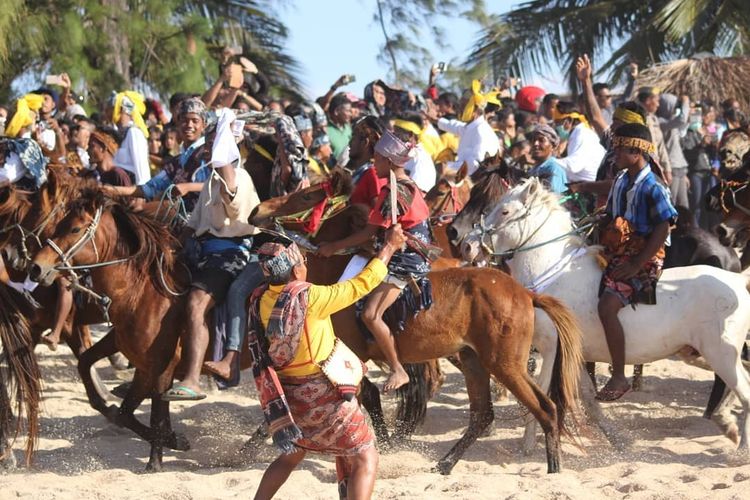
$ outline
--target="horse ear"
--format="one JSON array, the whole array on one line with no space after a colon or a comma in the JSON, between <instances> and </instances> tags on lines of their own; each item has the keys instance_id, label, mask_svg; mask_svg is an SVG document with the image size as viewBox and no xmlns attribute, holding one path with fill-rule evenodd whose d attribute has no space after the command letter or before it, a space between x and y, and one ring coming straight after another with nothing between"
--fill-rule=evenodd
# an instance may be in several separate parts
<instances>
[{"instance_id":1,"label":"horse ear","mask_svg":"<svg viewBox=\"0 0 750 500\"><path fill-rule=\"evenodd\" d=\"M460 182L464 180L467 176L468 174L468 166L466 162L464 161L462 165L457 172L455 178L455 182Z\"/></svg>"},{"instance_id":2,"label":"horse ear","mask_svg":"<svg viewBox=\"0 0 750 500\"><path fill-rule=\"evenodd\" d=\"M539 189L540 185L538 178L534 177L530 177L521 193L521 199L524 204L532 197L536 194Z\"/></svg>"}]
</instances>

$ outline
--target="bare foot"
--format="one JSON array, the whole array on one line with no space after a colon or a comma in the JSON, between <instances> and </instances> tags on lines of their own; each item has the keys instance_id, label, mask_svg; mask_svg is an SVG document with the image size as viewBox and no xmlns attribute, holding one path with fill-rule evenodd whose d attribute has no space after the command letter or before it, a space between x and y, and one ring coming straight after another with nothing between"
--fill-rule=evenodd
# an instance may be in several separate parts
<instances>
[{"instance_id":1,"label":"bare foot","mask_svg":"<svg viewBox=\"0 0 750 500\"><path fill-rule=\"evenodd\" d=\"M383 392L388 393L391 391L395 390L409 382L409 377L403 368L399 366L398 368L393 371L385 383L383 387Z\"/></svg>"},{"instance_id":2,"label":"bare foot","mask_svg":"<svg viewBox=\"0 0 750 500\"><path fill-rule=\"evenodd\" d=\"M612 377L603 388L596 395L595 399L599 401L609 402L617 400L632 390L631 387L626 380L618 380Z\"/></svg>"},{"instance_id":3,"label":"bare foot","mask_svg":"<svg viewBox=\"0 0 750 500\"><path fill-rule=\"evenodd\" d=\"M42 335L41 340L45 344L46 344L51 351L56 351L59 341L59 333L56 335L52 332L49 333L45 335Z\"/></svg>"},{"instance_id":4,"label":"bare foot","mask_svg":"<svg viewBox=\"0 0 750 500\"><path fill-rule=\"evenodd\" d=\"M231 365L223 360L222 361L216 362L209 361L203 363L203 368L207 371L223 379L227 380L231 380Z\"/></svg>"}]
</instances>

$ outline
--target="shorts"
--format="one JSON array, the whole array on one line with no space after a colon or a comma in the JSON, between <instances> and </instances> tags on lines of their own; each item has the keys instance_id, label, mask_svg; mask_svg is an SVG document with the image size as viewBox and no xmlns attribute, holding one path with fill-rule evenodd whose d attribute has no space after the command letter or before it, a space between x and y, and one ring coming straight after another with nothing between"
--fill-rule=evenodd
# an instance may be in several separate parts
<instances>
[{"instance_id":1,"label":"shorts","mask_svg":"<svg viewBox=\"0 0 750 500\"><path fill-rule=\"evenodd\" d=\"M192 276L194 276L190 287L202 290L209 294L213 299L216 304L223 302L231 285L235 278L235 275L227 271L219 269L206 268L201 270L194 270Z\"/></svg>"}]
</instances>

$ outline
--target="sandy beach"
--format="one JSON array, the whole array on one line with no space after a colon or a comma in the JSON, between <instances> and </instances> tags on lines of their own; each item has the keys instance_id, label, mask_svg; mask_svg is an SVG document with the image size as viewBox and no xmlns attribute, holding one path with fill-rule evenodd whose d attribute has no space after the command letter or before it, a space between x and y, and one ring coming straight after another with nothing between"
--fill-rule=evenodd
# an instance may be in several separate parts
<instances>
[{"instance_id":1,"label":"sandy beach","mask_svg":"<svg viewBox=\"0 0 750 500\"><path fill-rule=\"evenodd\" d=\"M468 421L468 402L462 375L445 361L446 383L429 405L427 417L408 448L381 456L374 497L381 499L409 498L588 499L596 498L659 499L705 498L720 499L748 499L750 466L734 453L735 445L719 434L717 426L701 417L711 386L712 374L676 361L667 360L645 366L645 390L626 395L622 401L601 406L606 422L619 436L614 446L601 439L584 438L582 450L567 441L564 446L562 474L547 475L542 437L534 453L528 457L521 454L522 410L512 399L495 404L494 431L471 447L449 477L430 472L435 462L457 439ZM266 445L251 461L243 460L236 452L263 420L250 374L244 373L241 387L224 392L212 391L204 402L172 404L173 425L190 439L193 450L186 452L165 451L165 473L143 474L149 446L128 431L114 427L89 407L69 350L64 347L53 353L41 346L37 349L45 380L39 446L33 466L0 475L0 497L36 499L206 499L251 498L265 467L275 456L275 450ZM334 465L328 457L310 456L278 493L278 498L337 498ZM110 388L130 376L127 372L117 373L107 366L99 370ZM606 365L599 365L599 380L606 380ZM148 404L137 414L147 423ZM15 445L17 458L22 462L20 439ZM385 397L386 411L393 410L394 402ZM371 369L378 382L384 380L376 368Z\"/></svg>"}]
</instances>

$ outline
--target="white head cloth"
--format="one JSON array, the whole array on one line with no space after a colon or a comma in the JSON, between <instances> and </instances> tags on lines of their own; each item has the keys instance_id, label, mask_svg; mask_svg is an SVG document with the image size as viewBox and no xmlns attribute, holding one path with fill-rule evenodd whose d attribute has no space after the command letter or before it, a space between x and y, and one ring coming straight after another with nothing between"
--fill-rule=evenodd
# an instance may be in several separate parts
<instances>
[{"instance_id":1,"label":"white head cloth","mask_svg":"<svg viewBox=\"0 0 750 500\"><path fill-rule=\"evenodd\" d=\"M231 126L232 122L236 120L236 116L232 110L228 108L223 108L218 111L218 120L216 128L216 134L213 145L211 157L211 167L217 168L233 164L239 166L240 155Z\"/></svg>"}]
</instances>

